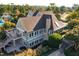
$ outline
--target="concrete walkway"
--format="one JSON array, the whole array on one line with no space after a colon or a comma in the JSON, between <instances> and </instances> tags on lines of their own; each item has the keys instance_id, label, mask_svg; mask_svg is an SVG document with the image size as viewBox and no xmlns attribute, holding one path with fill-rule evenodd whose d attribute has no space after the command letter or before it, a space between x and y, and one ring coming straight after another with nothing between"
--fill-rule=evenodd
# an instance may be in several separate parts
<instances>
[{"instance_id":1,"label":"concrete walkway","mask_svg":"<svg viewBox=\"0 0 79 59\"><path fill-rule=\"evenodd\" d=\"M61 49L59 49L49 55L47 56L65 56L63 50Z\"/></svg>"},{"instance_id":2,"label":"concrete walkway","mask_svg":"<svg viewBox=\"0 0 79 59\"><path fill-rule=\"evenodd\" d=\"M61 45L60 45L59 49L54 52L53 52L47 56L65 56L64 53L64 49L69 47L72 46L72 42L66 41L68 40L63 40Z\"/></svg>"}]
</instances>

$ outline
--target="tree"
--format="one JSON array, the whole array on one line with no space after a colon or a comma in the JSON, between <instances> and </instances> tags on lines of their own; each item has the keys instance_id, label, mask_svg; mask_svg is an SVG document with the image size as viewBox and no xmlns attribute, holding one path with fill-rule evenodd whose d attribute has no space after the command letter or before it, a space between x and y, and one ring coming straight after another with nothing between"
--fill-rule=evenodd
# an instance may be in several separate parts
<instances>
[{"instance_id":1,"label":"tree","mask_svg":"<svg viewBox=\"0 0 79 59\"><path fill-rule=\"evenodd\" d=\"M9 29L10 29L15 27L15 23L9 22L11 21L6 21L8 22L5 22L3 26L6 30Z\"/></svg>"},{"instance_id":2,"label":"tree","mask_svg":"<svg viewBox=\"0 0 79 59\"><path fill-rule=\"evenodd\" d=\"M0 16L3 14L4 10L4 5L1 4L0 7Z\"/></svg>"},{"instance_id":3,"label":"tree","mask_svg":"<svg viewBox=\"0 0 79 59\"><path fill-rule=\"evenodd\" d=\"M73 12L69 13L69 15L65 18L69 21L70 20L79 18L79 12Z\"/></svg>"},{"instance_id":4,"label":"tree","mask_svg":"<svg viewBox=\"0 0 79 59\"><path fill-rule=\"evenodd\" d=\"M24 7L24 12L26 16L31 8L31 5L30 7L27 3Z\"/></svg>"},{"instance_id":5,"label":"tree","mask_svg":"<svg viewBox=\"0 0 79 59\"><path fill-rule=\"evenodd\" d=\"M78 4L74 4L72 7L73 11L77 11L79 7L79 5Z\"/></svg>"},{"instance_id":6,"label":"tree","mask_svg":"<svg viewBox=\"0 0 79 59\"><path fill-rule=\"evenodd\" d=\"M0 34L0 41L4 40L6 37L6 33L3 31L1 31Z\"/></svg>"},{"instance_id":7,"label":"tree","mask_svg":"<svg viewBox=\"0 0 79 59\"><path fill-rule=\"evenodd\" d=\"M51 7L49 5L46 10L46 11L50 11L51 9Z\"/></svg>"},{"instance_id":8,"label":"tree","mask_svg":"<svg viewBox=\"0 0 79 59\"><path fill-rule=\"evenodd\" d=\"M51 11L54 11L56 6L55 3L50 3Z\"/></svg>"},{"instance_id":9,"label":"tree","mask_svg":"<svg viewBox=\"0 0 79 59\"><path fill-rule=\"evenodd\" d=\"M50 6L48 6L49 10L53 11L56 15L57 14L60 12L59 7L56 6L55 3L50 3Z\"/></svg>"},{"instance_id":10,"label":"tree","mask_svg":"<svg viewBox=\"0 0 79 59\"><path fill-rule=\"evenodd\" d=\"M36 56L37 54L37 50L35 49L29 49L31 48L28 49L23 51L19 53L15 54L15 56Z\"/></svg>"},{"instance_id":11,"label":"tree","mask_svg":"<svg viewBox=\"0 0 79 59\"><path fill-rule=\"evenodd\" d=\"M16 10L16 16L20 16L21 13L20 12L18 8Z\"/></svg>"},{"instance_id":12,"label":"tree","mask_svg":"<svg viewBox=\"0 0 79 59\"><path fill-rule=\"evenodd\" d=\"M73 45L74 50L78 50L79 48L79 25L76 26L68 32L66 34L64 38L67 40L73 41L74 43L74 47Z\"/></svg>"},{"instance_id":13,"label":"tree","mask_svg":"<svg viewBox=\"0 0 79 59\"><path fill-rule=\"evenodd\" d=\"M61 20L61 16L59 14L55 14L55 15L59 21Z\"/></svg>"},{"instance_id":14,"label":"tree","mask_svg":"<svg viewBox=\"0 0 79 59\"><path fill-rule=\"evenodd\" d=\"M70 29L74 29L73 28L78 25L79 27L79 19L73 19L75 20L71 20L68 24L68 28Z\"/></svg>"},{"instance_id":15,"label":"tree","mask_svg":"<svg viewBox=\"0 0 79 59\"><path fill-rule=\"evenodd\" d=\"M55 3L50 3L50 7L49 5L48 8L46 10L48 11L52 11L54 13L58 20L60 20L60 8L55 5Z\"/></svg>"},{"instance_id":16,"label":"tree","mask_svg":"<svg viewBox=\"0 0 79 59\"><path fill-rule=\"evenodd\" d=\"M75 19L73 20L72 20L68 23L69 31L66 33L64 38L67 40L69 40L74 42L74 47L73 45L74 50L78 50L79 48L79 19Z\"/></svg>"},{"instance_id":17,"label":"tree","mask_svg":"<svg viewBox=\"0 0 79 59\"><path fill-rule=\"evenodd\" d=\"M60 13L62 14L66 12L67 12L67 13L72 11L70 7L61 6L59 9L60 9Z\"/></svg>"}]
</instances>

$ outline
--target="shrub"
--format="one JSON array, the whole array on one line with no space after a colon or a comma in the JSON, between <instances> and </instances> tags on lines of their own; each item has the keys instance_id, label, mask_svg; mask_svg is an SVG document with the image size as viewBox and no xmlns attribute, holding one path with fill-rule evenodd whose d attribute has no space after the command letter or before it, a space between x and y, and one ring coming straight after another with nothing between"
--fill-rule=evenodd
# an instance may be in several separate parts
<instances>
[{"instance_id":1,"label":"shrub","mask_svg":"<svg viewBox=\"0 0 79 59\"><path fill-rule=\"evenodd\" d=\"M8 21L4 23L3 27L6 29L14 28L16 26L15 23L13 23L9 21Z\"/></svg>"},{"instance_id":2,"label":"shrub","mask_svg":"<svg viewBox=\"0 0 79 59\"><path fill-rule=\"evenodd\" d=\"M6 37L6 33L3 31L1 31L0 34L0 41L4 40Z\"/></svg>"},{"instance_id":3,"label":"shrub","mask_svg":"<svg viewBox=\"0 0 79 59\"><path fill-rule=\"evenodd\" d=\"M42 46L45 47L43 46L47 46L48 42L47 40L46 40L42 42Z\"/></svg>"},{"instance_id":4,"label":"shrub","mask_svg":"<svg viewBox=\"0 0 79 59\"><path fill-rule=\"evenodd\" d=\"M73 19L75 20L71 20L68 24L68 26L71 30L72 29L76 26L79 25L79 19Z\"/></svg>"},{"instance_id":5,"label":"shrub","mask_svg":"<svg viewBox=\"0 0 79 59\"><path fill-rule=\"evenodd\" d=\"M57 33L54 33L49 36L49 41L50 39L57 40L61 40L62 36L61 35Z\"/></svg>"},{"instance_id":6,"label":"shrub","mask_svg":"<svg viewBox=\"0 0 79 59\"><path fill-rule=\"evenodd\" d=\"M79 51L74 51L73 47L71 47L69 48L64 50L64 54L67 56L79 56Z\"/></svg>"},{"instance_id":7,"label":"shrub","mask_svg":"<svg viewBox=\"0 0 79 59\"><path fill-rule=\"evenodd\" d=\"M48 44L48 46L54 48L52 47L56 48L59 48L59 44L61 43L62 36L59 34L57 33L53 33L55 34L51 34L49 37Z\"/></svg>"}]
</instances>

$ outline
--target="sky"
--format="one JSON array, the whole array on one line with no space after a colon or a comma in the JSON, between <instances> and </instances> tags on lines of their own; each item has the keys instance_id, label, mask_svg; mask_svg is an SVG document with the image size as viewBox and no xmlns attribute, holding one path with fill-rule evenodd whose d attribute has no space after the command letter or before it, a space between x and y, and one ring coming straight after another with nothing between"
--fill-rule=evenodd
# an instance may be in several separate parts
<instances>
[{"instance_id":1,"label":"sky","mask_svg":"<svg viewBox=\"0 0 79 59\"><path fill-rule=\"evenodd\" d=\"M0 4L9 4L13 3L17 5L19 4L20 5L26 5L24 4L34 5L47 6L51 3L54 3L58 6L62 6L62 5L71 7L72 6L74 5L72 4L79 4L79 0L0 0Z\"/></svg>"}]
</instances>

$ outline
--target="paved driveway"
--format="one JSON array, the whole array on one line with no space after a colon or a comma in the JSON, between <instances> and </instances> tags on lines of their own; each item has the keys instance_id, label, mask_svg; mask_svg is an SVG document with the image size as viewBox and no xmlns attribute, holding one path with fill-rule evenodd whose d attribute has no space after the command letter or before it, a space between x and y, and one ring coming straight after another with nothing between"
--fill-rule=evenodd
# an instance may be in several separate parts
<instances>
[{"instance_id":1,"label":"paved driveway","mask_svg":"<svg viewBox=\"0 0 79 59\"><path fill-rule=\"evenodd\" d=\"M61 45L59 49L52 53L47 56L65 56L64 53L64 49L72 45L71 43L66 40L64 40Z\"/></svg>"},{"instance_id":2,"label":"paved driveway","mask_svg":"<svg viewBox=\"0 0 79 59\"><path fill-rule=\"evenodd\" d=\"M61 49L59 49L49 55L47 56L65 56L63 50Z\"/></svg>"}]
</instances>

